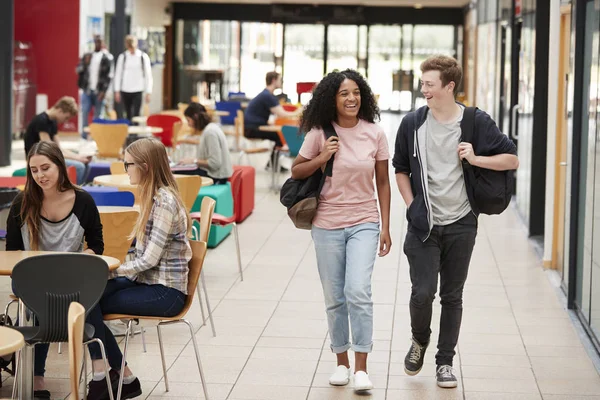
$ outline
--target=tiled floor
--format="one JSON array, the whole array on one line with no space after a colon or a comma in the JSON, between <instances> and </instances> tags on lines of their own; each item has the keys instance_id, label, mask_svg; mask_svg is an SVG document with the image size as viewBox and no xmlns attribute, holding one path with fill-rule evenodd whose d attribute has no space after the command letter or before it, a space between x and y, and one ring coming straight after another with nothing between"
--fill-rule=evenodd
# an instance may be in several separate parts
<instances>
[{"instance_id":1,"label":"tiled floor","mask_svg":"<svg viewBox=\"0 0 600 400\"><path fill-rule=\"evenodd\" d=\"M233 238L228 238L216 249L209 252L204 266L218 335L213 338L208 325L202 327L198 302L188 316L195 326L211 398L215 400L315 400L378 399L559 400L600 399L600 379L573 326L527 237L520 220L512 208L501 216L480 218L480 228L465 294L463 323L455 364L460 381L458 389L438 389L434 379L434 346L427 352L425 368L418 377L404 375L402 362L410 340L408 305L410 287L407 262L401 250L405 230L404 207L397 190L393 190L392 232L394 241L391 254L377 260L373 278L373 294L375 305L375 344L368 368L376 388L368 395L355 395L350 388L332 388L326 381L336 359L329 350L322 292L317 273L315 255L309 232L296 230L288 219L276 193L267 191L270 176L258 167L255 213L239 226L245 277L242 283L238 278ZM171 391L166 392L161 377L160 359L156 331L150 326L147 331L148 353L143 353L139 335L132 342L129 364L142 381L145 399L203 399L202 390L188 333L184 327L165 327L167 363ZM47 367L47 380L54 398L64 398L69 390L67 353L59 355L52 345ZM9 280L0 277L0 306L9 292ZM432 338L435 345L439 319L439 305L436 305ZM13 379L6 379L0 397L9 397ZM391 139L396 131L389 129Z\"/></svg>"}]
</instances>

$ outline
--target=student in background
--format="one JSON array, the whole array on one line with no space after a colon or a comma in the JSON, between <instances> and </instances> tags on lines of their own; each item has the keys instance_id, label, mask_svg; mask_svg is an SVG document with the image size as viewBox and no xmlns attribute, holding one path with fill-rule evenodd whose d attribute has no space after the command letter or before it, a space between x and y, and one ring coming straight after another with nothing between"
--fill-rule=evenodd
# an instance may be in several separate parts
<instances>
[{"instance_id":1,"label":"student in background","mask_svg":"<svg viewBox=\"0 0 600 400\"><path fill-rule=\"evenodd\" d=\"M150 103L153 86L153 80L150 60L147 54L137 48L137 40L133 35L128 35L125 39L126 51L119 55L116 65L114 84L115 100L118 103L123 102L125 116L130 122L134 116L139 116L143 98L144 98L146 103Z\"/></svg>"},{"instance_id":2,"label":"student in background","mask_svg":"<svg viewBox=\"0 0 600 400\"><path fill-rule=\"evenodd\" d=\"M64 123L78 114L78 108L75 99L71 97L66 96L59 99L55 105L47 111L43 112L32 119L27 128L24 138L25 153L26 158L33 145L41 141L55 142L59 146L58 131L58 126ZM89 170L89 163L92 158L81 156L67 149L62 149L62 153L65 159L66 165L75 167L77 174L77 184L81 185L86 181Z\"/></svg>"},{"instance_id":3,"label":"student in background","mask_svg":"<svg viewBox=\"0 0 600 400\"><path fill-rule=\"evenodd\" d=\"M211 118L208 114L204 106L198 103L191 103L184 113L189 126L193 129L193 135L200 135L196 158L188 158L180 160L179 164L195 164L198 169L191 171L178 171L177 174L182 174L206 176L212 178L215 184L226 184L233 172L231 159L226 138L222 130L218 124L211 122Z\"/></svg>"},{"instance_id":4,"label":"student in background","mask_svg":"<svg viewBox=\"0 0 600 400\"><path fill-rule=\"evenodd\" d=\"M73 185L68 179L66 166L63 154L57 144L49 141L41 141L32 145L27 158L27 179L24 191L16 197L10 209L7 224L6 251L45 251L82 252L101 255L104 249L102 227L98 210L91 196L86 192ZM49 344L37 344L35 350L34 375L34 398L39 399L50 399L50 393L46 388L44 377Z\"/></svg>"},{"instance_id":5,"label":"student in background","mask_svg":"<svg viewBox=\"0 0 600 400\"><path fill-rule=\"evenodd\" d=\"M292 112L287 111L283 108L278 99L273 93L276 89L282 88L282 79L280 74L276 72L269 72L266 76L266 88L249 102L244 114L244 135L248 138L268 139L274 142L276 147L282 146L281 140L277 132L271 132L261 131L259 127L268 124L271 113L280 118L294 118L299 116L302 112L302 108L298 108L296 111ZM271 155L271 165L275 154L274 149Z\"/></svg>"},{"instance_id":6,"label":"student in background","mask_svg":"<svg viewBox=\"0 0 600 400\"><path fill-rule=\"evenodd\" d=\"M124 162L131 184L138 185L140 196L140 214L130 238L137 238L134 259L123 264L113 273L114 279L109 280L104 293L97 306L90 311L86 321L95 327L95 336L104 342L109 363L111 382L119 378L123 356L113 334L103 322L103 314L125 314L164 317L176 316L183 308L187 293L188 265L192 253L188 238L191 232L191 223L189 215L179 193L175 179L170 169L166 148L156 139L145 138L133 142L125 151ZM106 399L108 395L105 379L106 373L99 346L92 344L89 349L93 364L94 377L89 386L88 400ZM140 382L127 365L124 371L122 398L128 399L140 396L142 392Z\"/></svg>"}]
</instances>

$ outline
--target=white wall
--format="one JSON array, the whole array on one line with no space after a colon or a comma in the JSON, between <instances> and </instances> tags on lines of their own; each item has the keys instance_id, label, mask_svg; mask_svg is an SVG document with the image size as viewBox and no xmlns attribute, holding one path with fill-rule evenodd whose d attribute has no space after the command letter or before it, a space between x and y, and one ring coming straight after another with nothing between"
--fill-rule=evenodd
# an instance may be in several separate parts
<instances>
[{"instance_id":1,"label":"white wall","mask_svg":"<svg viewBox=\"0 0 600 400\"><path fill-rule=\"evenodd\" d=\"M170 6L171 0L132 0L132 29L148 27L158 27L168 25L171 23L171 16L164 11Z\"/></svg>"},{"instance_id":2,"label":"white wall","mask_svg":"<svg viewBox=\"0 0 600 400\"><path fill-rule=\"evenodd\" d=\"M558 80L559 51L560 35L560 0L550 0L550 32L549 43L554 44L549 46L549 71L548 96L547 148L546 185L545 220L544 241L544 253L543 258L545 267L550 264L552 257L552 248L554 225L554 199L555 181L556 135L557 117L556 112L558 103L557 96L558 88L557 84Z\"/></svg>"}]
</instances>

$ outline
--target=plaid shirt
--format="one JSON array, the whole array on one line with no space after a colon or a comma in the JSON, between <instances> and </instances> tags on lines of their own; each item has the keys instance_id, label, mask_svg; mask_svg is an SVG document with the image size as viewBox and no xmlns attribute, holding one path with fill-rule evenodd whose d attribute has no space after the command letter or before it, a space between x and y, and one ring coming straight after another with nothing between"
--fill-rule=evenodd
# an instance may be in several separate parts
<instances>
[{"instance_id":1,"label":"plaid shirt","mask_svg":"<svg viewBox=\"0 0 600 400\"><path fill-rule=\"evenodd\" d=\"M154 202L145 229L145 237L143 241L137 241L136 246L135 259L122 264L115 272L119 276L125 276L138 282L151 285L160 284L180 291L187 295L188 271L188 263L192 256L192 252L187 235L187 220L186 211L179 207L174 197L166 189L160 188L154 198Z\"/></svg>"}]
</instances>

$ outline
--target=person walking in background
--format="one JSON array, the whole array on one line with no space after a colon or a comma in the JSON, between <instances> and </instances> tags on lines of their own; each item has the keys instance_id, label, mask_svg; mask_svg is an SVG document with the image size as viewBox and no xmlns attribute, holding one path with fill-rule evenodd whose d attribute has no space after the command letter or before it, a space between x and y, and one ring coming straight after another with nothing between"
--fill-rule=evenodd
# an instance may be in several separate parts
<instances>
[{"instance_id":1,"label":"person walking in background","mask_svg":"<svg viewBox=\"0 0 600 400\"><path fill-rule=\"evenodd\" d=\"M32 119L27 128L24 138L25 155L27 157L34 144L43 141L53 142L59 145L59 140L57 135L59 126L78 114L78 108L75 99L71 97L65 96L58 100L56 104L48 110L38 115ZM86 181L89 170L89 163L92 158L82 156L67 149L61 149L67 166L75 166L77 174L77 184L81 185Z\"/></svg>"},{"instance_id":2,"label":"person walking in background","mask_svg":"<svg viewBox=\"0 0 600 400\"><path fill-rule=\"evenodd\" d=\"M125 116L130 122L134 116L139 116L143 98L147 104L150 102L153 85L151 63L148 55L137 48L137 40L133 35L128 35L125 39L126 51L119 55L116 65L114 82L115 102L120 103L122 100Z\"/></svg>"},{"instance_id":3,"label":"person walking in background","mask_svg":"<svg viewBox=\"0 0 600 400\"><path fill-rule=\"evenodd\" d=\"M198 103L191 103L184 112L186 118L189 126L193 129L193 136L200 135L196 158L186 158L179 161L179 164L195 164L198 169L190 171L178 171L177 174L197 175L209 177L213 179L214 184L226 184L233 173L232 163L227 142L227 138L218 124L211 122L211 118L208 114L204 106Z\"/></svg>"},{"instance_id":4,"label":"person walking in background","mask_svg":"<svg viewBox=\"0 0 600 400\"><path fill-rule=\"evenodd\" d=\"M421 91L428 103L403 118L397 134L393 161L398 187L408 209L406 215L409 224L403 248L409 263L412 286L410 305L412 343L404 361L405 373L415 375L421 371L431 334L432 306L440 277L441 316L436 359L436 377L438 386L445 388L457 388L457 380L452 367L462 319L463 290L478 229L478 211L472 202L469 177L463 173L462 163L467 162L472 166L500 171L516 169L519 163L514 143L500 131L488 114L477 109L475 113L472 143L463 142L462 124L465 107L455 101L455 94L462 79L462 70L456 59L446 56L432 56L421 64Z\"/></svg>"},{"instance_id":5,"label":"person walking in background","mask_svg":"<svg viewBox=\"0 0 600 400\"><path fill-rule=\"evenodd\" d=\"M351 374L348 351L351 347L355 354L354 390L359 391L370 390L373 386L367 372L367 357L373 346L373 305L371 291L371 279L379 242L379 256L388 255L391 245L389 226L390 211L389 156L387 140L384 131L374 123L379 113L373 93L363 77L353 69L328 74L316 87L311 100L304 111L300 131L307 132L303 145L292 167L292 179L306 179L318 169L324 167L330 158L334 157L332 176L326 178L320 196L316 215L312 223L312 236L316 251L318 268L324 293L332 352L337 355L337 368L329 380L330 385L347 385ZM332 126L338 135L325 140L324 129ZM381 217L375 195L374 178L377 188ZM352 344L349 339L350 327L352 332Z\"/></svg>"},{"instance_id":6,"label":"person walking in background","mask_svg":"<svg viewBox=\"0 0 600 400\"><path fill-rule=\"evenodd\" d=\"M273 94L275 90L282 88L282 79L280 74L276 72L269 72L266 76L266 88L249 102L244 114L244 134L247 138L272 140L275 144L275 147L282 147L282 142L277 132L272 132L262 131L258 128L268 124L271 113L280 118L294 118L299 116L302 112L302 108L298 108L297 110L292 112L286 111L280 103L277 97ZM274 148L271 154L271 165L273 165L273 161L275 154Z\"/></svg>"},{"instance_id":7,"label":"person walking in background","mask_svg":"<svg viewBox=\"0 0 600 400\"><path fill-rule=\"evenodd\" d=\"M78 87L83 91L81 96L82 116L82 124L83 128L88 127L88 119L90 111L93 109L94 113L94 118L99 118L103 108L106 93L111 83L113 76L113 56L105 47L101 36L97 35L93 37L95 47L94 52L85 54L81 59L77 68L78 78ZM87 134L82 130L82 138L87 139Z\"/></svg>"}]
</instances>

